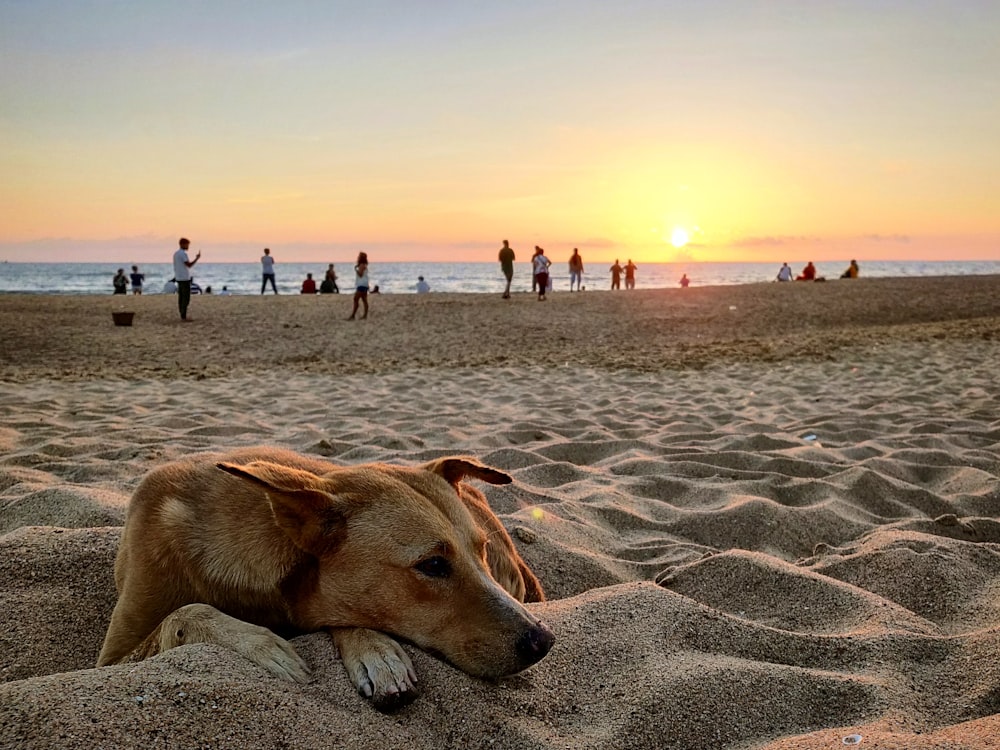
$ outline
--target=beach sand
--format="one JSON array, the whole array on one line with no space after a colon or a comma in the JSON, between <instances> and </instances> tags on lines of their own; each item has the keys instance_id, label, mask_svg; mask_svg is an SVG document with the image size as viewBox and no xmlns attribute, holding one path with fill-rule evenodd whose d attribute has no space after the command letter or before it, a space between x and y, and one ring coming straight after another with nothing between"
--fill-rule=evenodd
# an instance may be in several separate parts
<instances>
[{"instance_id":1,"label":"beach sand","mask_svg":"<svg viewBox=\"0 0 1000 750\"><path fill-rule=\"evenodd\" d=\"M1000 277L884 279L617 292L554 293L541 303L527 295L375 295L369 320L349 322L350 296L194 297L189 323L180 323L173 297L0 296L0 747L177 748L755 748L835 748L857 734L862 748L999 748L1000 717ZM313 633L293 640L315 677L306 687L278 681L223 648L191 644L136 664L93 668L115 599L112 562L130 493L149 469L189 453L257 444L277 444L347 465L373 460L414 464L448 454L469 454L514 476L513 485L480 487L545 587L550 601L530 607L557 632L553 652L525 673L493 683L473 678L411 647L423 693L411 706L382 716L353 692L327 636ZM112 310L135 311L133 327L112 326Z\"/></svg>"}]
</instances>

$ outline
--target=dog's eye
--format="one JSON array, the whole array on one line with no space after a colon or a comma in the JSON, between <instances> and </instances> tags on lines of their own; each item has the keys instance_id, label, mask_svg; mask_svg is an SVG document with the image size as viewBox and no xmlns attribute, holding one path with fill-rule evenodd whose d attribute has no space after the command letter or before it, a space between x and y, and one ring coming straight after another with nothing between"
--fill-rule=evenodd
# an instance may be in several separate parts
<instances>
[{"instance_id":1,"label":"dog's eye","mask_svg":"<svg viewBox=\"0 0 1000 750\"><path fill-rule=\"evenodd\" d=\"M415 569L428 577L439 578L447 577L451 572L451 566L447 559L439 556L435 556L424 560L415 565Z\"/></svg>"}]
</instances>

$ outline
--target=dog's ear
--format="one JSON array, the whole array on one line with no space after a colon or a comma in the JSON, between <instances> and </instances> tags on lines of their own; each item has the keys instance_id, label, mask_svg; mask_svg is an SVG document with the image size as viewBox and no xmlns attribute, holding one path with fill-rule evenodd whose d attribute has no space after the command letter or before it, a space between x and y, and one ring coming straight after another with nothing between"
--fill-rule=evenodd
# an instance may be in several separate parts
<instances>
[{"instance_id":1,"label":"dog's ear","mask_svg":"<svg viewBox=\"0 0 1000 750\"><path fill-rule=\"evenodd\" d=\"M470 457L447 457L430 462L423 467L424 469L438 474L454 485L466 477L475 478L488 483L497 485L511 483L512 479L509 475L496 469L484 465Z\"/></svg>"},{"instance_id":2,"label":"dog's ear","mask_svg":"<svg viewBox=\"0 0 1000 750\"><path fill-rule=\"evenodd\" d=\"M226 463L216 463L218 468L237 477L257 484L265 488L276 524L299 548L316 556L332 551L341 539L345 516L332 495L322 489L323 479L309 472L295 469L264 461L258 461L242 466Z\"/></svg>"}]
</instances>

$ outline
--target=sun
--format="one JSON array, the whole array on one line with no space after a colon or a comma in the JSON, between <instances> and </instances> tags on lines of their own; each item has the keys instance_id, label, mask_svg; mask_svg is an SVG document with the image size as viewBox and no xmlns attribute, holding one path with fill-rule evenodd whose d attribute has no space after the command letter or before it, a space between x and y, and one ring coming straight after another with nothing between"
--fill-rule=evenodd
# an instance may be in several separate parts
<instances>
[{"instance_id":1,"label":"sun","mask_svg":"<svg viewBox=\"0 0 1000 750\"><path fill-rule=\"evenodd\" d=\"M682 248L689 242L690 236L687 230L681 227L674 227L671 234L671 244L676 248Z\"/></svg>"}]
</instances>

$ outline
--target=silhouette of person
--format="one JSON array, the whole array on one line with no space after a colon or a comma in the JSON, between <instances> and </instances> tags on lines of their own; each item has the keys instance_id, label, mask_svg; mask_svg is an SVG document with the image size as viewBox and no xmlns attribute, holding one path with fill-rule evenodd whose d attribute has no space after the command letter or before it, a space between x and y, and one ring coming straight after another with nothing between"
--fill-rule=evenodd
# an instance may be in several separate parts
<instances>
[{"instance_id":1,"label":"silhouette of person","mask_svg":"<svg viewBox=\"0 0 1000 750\"><path fill-rule=\"evenodd\" d=\"M262 268L262 281L261 294L264 294L269 281L273 291L277 295L274 266L274 258L271 256L269 248L264 248L264 254L261 258Z\"/></svg>"},{"instance_id":2,"label":"silhouette of person","mask_svg":"<svg viewBox=\"0 0 1000 750\"><path fill-rule=\"evenodd\" d=\"M535 284L537 285L538 297L539 302L546 300L546 292L549 282L549 269L551 262L544 254L542 248L536 246L536 251L532 260Z\"/></svg>"},{"instance_id":3,"label":"silhouette of person","mask_svg":"<svg viewBox=\"0 0 1000 750\"><path fill-rule=\"evenodd\" d=\"M314 281L312 273L307 273L307 278L303 281L300 293L303 294L315 294L317 290L315 281Z\"/></svg>"},{"instance_id":4,"label":"silhouette of person","mask_svg":"<svg viewBox=\"0 0 1000 750\"><path fill-rule=\"evenodd\" d=\"M180 238L179 243L179 249L173 254L174 278L177 286L178 304L181 320L188 321L187 312L190 302L192 287L192 279L191 268L199 261L201 254L199 250L194 259L190 260L187 253L190 242L187 238Z\"/></svg>"},{"instance_id":5,"label":"silhouette of person","mask_svg":"<svg viewBox=\"0 0 1000 750\"><path fill-rule=\"evenodd\" d=\"M609 269L612 275L611 285L611 289L614 290L620 289L621 277L623 269L619 263L619 259L616 259L614 264Z\"/></svg>"},{"instance_id":6,"label":"silhouette of person","mask_svg":"<svg viewBox=\"0 0 1000 750\"><path fill-rule=\"evenodd\" d=\"M569 262L570 282L570 291L573 291L574 282L575 280L578 292L582 289L582 281L584 269L582 259L577 248L574 248L573 253L570 258Z\"/></svg>"},{"instance_id":7,"label":"silhouette of person","mask_svg":"<svg viewBox=\"0 0 1000 750\"><path fill-rule=\"evenodd\" d=\"M812 262L809 261L800 275L796 277L796 281L811 281L815 279L816 275L816 269Z\"/></svg>"},{"instance_id":8,"label":"silhouette of person","mask_svg":"<svg viewBox=\"0 0 1000 750\"><path fill-rule=\"evenodd\" d=\"M141 295L145 275L138 270L138 266L133 265L131 274L130 275L132 295Z\"/></svg>"},{"instance_id":9,"label":"silhouette of person","mask_svg":"<svg viewBox=\"0 0 1000 750\"><path fill-rule=\"evenodd\" d=\"M124 269L119 268L116 274L113 278L113 294L118 295L123 295L127 293L128 283L128 278L125 274Z\"/></svg>"},{"instance_id":10,"label":"silhouette of person","mask_svg":"<svg viewBox=\"0 0 1000 750\"><path fill-rule=\"evenodd\" d=\"M637 266L629 259L624 269L625 273L625 281L626 289L630 290L635 288L635 271L637 270Z\"/></svg>"},{"instance_id":11,"label":"silhouette of person","mask_svg":"<svg viewBox=\"0 0 1000 750\"><path fill-rule=\"evenodd\" d=\"M353 307L352 312L348 320L354 320L359 307L359 303L363 305L364 311L360 319L366 319L368 312L368 303L367 299L369 290L368 263L368 258L366 252L359 252L357 262L354 269L356 275L355 292L353 300Z\"/></svg>"},{"instance_id":12,"label":"silhouette of person","mask_svg":"<svg viewBox=\"0 0 1000 750\"><path fill-rule=\"evenodd\" d=\"M502 298L506 299L510 299L510 288L513 276L514 268L515 254L513 250L509 245L507 240L503 240L503 246L500 250L498 256L501 265L501 269L506 281L505 289Z\"/></svg>"},{"instance_id":13,"label":"silhouette of person","mask_svg":"<svg viewBox=\"0 0 1000 750\"><path fill-rule=\"evenodd\" d=\"M685 272L682 276L679 283L682 288L688 288L690 281Z\"/></svg>"},{"instance_id":14,"label":"silhouette of person","mask_svg":"<svg viewBox=\"0 0 1000 750\"><path fill-rule=\"evenodd\" d=\"M326 270L324 279L320 286L320 293L339 293L339 288L336 282L337 280L337 275L334 269L334 264L330 263L327 270Z\"/></svg>"}]
</instances>

